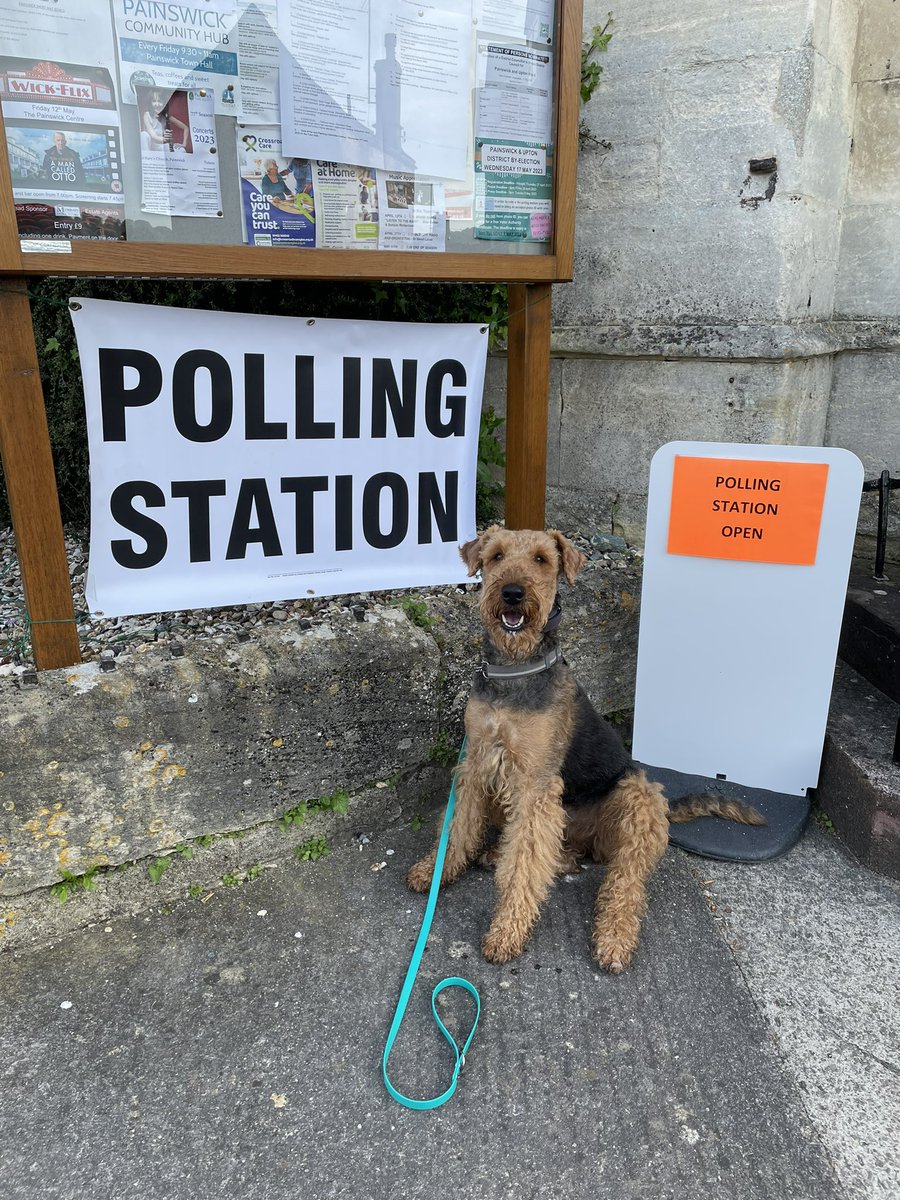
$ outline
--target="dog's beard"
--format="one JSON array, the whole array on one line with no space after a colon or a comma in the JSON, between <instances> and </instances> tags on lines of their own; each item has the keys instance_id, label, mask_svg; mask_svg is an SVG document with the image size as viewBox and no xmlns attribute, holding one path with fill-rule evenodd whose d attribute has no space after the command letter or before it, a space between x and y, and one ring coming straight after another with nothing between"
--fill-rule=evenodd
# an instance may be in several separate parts
<instances>
[{"instance_id":1,"label":"dog's beard","mask_svg":"<svg viewBox=\"0 0 900 1200\"><path fill-rule=\"evenodd\" d=\"M486 592L483 597L481 607L483 623L491 641L501 655L509 659L519 661L526 660L534 654L543 636L543 629L548 614L542 611L540 606L527 598L520 604L510 605L503 600L501 590L497 587Z\"/></svg>"}]
</instances>

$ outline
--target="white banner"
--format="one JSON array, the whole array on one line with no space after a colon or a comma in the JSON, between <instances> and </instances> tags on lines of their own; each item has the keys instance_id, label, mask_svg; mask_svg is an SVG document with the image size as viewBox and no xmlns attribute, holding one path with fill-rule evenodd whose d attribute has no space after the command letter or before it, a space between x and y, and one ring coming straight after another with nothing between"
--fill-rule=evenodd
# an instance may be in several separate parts
<instances>
[{"instance_id":1,"label":"white banner","mask_svg":"<svg viewBox=\"0 0 900 1200\"><path fill-rule=\"evenodd\" d=\"M109 616L461 582L467 577L456 547L475 534L474 489L487 338L482 326L318 320L185 310L77 298L72 313L82 366L91 464L91 544L86 596L92 614Z\"/></svg>"}]
</instances>

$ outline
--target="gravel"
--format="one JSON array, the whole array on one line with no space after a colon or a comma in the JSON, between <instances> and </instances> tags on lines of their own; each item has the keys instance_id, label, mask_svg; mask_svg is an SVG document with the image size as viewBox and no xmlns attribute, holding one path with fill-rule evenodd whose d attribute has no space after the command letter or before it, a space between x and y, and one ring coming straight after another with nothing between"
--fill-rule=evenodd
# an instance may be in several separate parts
<instances>
[{"instance_id":1,"label":"gravel","mask_svg":"<svg viewBox=\"0 0 900 1200\"><path fill-rule=\"evenodd\" d=\"M76 618L83 660L106 662L146 641L167 644L173 654L183 653L183 642L204 639L221 644L248 639L256 627L297 621L303 629L326 621L340 613L350 612L361 620L369 603L388 603L411 595L424 600L444 588L377 591L342 596L272 602L115 618L92 618L87 610L84 589L88 560L88 542L70 533L65 539ZM13 530L0 528L0 675L33 671L29 630ZM594 569L622 570L641 555L634 549L625 549L623 539L610 535L575 531L567 535L586 556ZM460 588L478 588L477 582Z\"/></svg>"}]
</instances>

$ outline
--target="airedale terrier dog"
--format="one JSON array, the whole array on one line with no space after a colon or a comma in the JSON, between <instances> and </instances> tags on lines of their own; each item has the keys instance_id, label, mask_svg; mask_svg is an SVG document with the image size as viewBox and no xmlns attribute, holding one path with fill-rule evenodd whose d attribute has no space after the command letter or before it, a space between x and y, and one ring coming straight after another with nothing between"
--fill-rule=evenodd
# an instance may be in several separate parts
<instances>
[{"instance_id":1,"label":"airedale terrier dog","mask_svg":"<svg viewBox=\"0 0 900 1200\"><path fill-rule=\"evenodd\" d=\"M560 532L514 531L494 526L459 550L471 574L482 572L480 610L484 628L483 657L465 713L467 756L458 768L456 805L441 882L452 883L481 854L490 824L500 831L498 840L484 860L495 864L499 901L481 949L487 959L501 964L521 954L555 877L568 871L586 854L608 865L597 896L592 939L595 958L610 972L621 972L633 958L645 909L647 880L666 849L669 822L711 814L756 825L765 822L753 809L715 797L695 797L670 809L661 785L649 781L632 759L614 729L598 715L562 657L556 630L560 616L556 585L561 575L572 585L586 558ZM430 887L437 848L410 869L406 882L417 892Z\"/></svg>"}]
</instances>

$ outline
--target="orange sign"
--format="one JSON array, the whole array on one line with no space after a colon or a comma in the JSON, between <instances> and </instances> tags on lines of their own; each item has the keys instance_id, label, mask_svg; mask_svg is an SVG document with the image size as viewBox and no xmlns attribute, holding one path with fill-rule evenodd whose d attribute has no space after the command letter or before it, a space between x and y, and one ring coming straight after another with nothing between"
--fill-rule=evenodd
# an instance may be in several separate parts
<instances>
[{"instance_id":1,"label":"orange sign","mask_svg":"<svg viewBox=\"0 0 900 1200\"><path fill-rule=\"evenodd\" d=\"M814 565L828 472L828 464L724 459L675 456L667 551L671 554L757 562Z\"/></svg>"}]
</instances>

